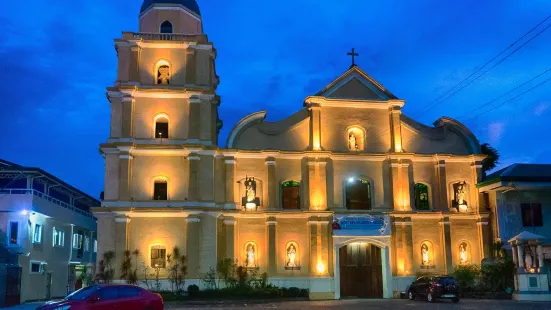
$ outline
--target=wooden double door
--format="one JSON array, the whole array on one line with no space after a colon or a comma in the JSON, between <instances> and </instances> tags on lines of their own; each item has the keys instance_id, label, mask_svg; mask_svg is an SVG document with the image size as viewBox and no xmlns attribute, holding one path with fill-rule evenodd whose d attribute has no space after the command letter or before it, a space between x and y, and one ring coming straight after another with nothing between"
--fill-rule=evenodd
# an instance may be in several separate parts
<instances>
[{"instance_id":1,"label":"wooden double door","mask_svg":"<svg viewBox=\"0 0 551 310\"><path fill-rule=\"evenodd\" d=\"M367 243L353 243L339 249L340 283L341 297L374 298L383 298L383 293L382 265L381 256L381 248Z\"/></svg>"}]
</instances>

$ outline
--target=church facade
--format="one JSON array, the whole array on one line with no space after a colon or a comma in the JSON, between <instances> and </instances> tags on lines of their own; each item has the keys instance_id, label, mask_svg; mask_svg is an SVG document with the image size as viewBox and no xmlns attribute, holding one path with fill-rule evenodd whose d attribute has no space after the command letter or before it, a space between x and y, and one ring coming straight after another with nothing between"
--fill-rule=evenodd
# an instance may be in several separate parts
<instances>
[{"instance_id":1,"label":"church facade","mask_svg":"<svg viewBox=\"0 0 551 310\"><path fill-rule=\"evenodd\" d=\"M447 274L458 264L478 263L489 254L488 212L480 205L476 185L482 175L480 143L465 126L450 118L440 118L429 128L402 114L405 101L398 98L358 67L354 65L317 93L296 104L298 112L279 122L266 122L266 111L253 112L234 125L223 148L218 138L221 122L218 113L220 98L215 91L219 82L215 67L216 49L204 33L199 8L193 0L146 0L142 6L139 32L125 32L115 43L119 61L117 82L106 90L112 111L110 137L99 149L105 160L105 189L102 207L93 210L98 220L98 261L106 251L115 251L115 266L119 266L126 250L140 249L141 259L151 272L158 270L162 278L167 276L166 257L176 245L189 257L186 284L204 285L201 278L221 260L230 257L249 269L267 273L270 282L278 286L308 288L312 299L329 299L349 296L390 298L409 284L419 274ZM116 267L115 277L121 277Z\"/></svg>"}]
</instances>

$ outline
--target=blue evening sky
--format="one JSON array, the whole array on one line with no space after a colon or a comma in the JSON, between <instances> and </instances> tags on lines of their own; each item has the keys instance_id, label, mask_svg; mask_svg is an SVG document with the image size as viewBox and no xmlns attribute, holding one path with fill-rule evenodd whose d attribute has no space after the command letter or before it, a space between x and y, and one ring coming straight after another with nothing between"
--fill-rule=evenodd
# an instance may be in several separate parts
<instances>
[{"instance_id":1,"label":"blue evening sky","mask_svg":"<svg viewBox=\"0 0 551 310\"><path fill-rule=\"evenodd\" d=\"M441 116L458 117L469 112L460 122L478 114L479 106L510 90L551 67L551 27L499 65L448 100L427 111L420 110L466 77L538 23L551 14L551 0L539 0L385 1L351 0L198 0L202 13L205 31L218 50L217 72L221 79L218 93L222 96L221 116L225 124L220 137L224 147L229 130L239 119L255 111L268 110L268 121L280 120L301 109L304 98L317 92L348 68L351 60L345 55L353 46L360 54L356 63L399 98L406 100L405 113L428 125ZM23 165L40 167L96 197L103 190L104 164L97 147L109 137L110 107L105 95L105 87L112 85L116 77L117 59L112 41L124 31L137 31L140 0L32 0L28 1L5 1L0 12L0 105L0 157ZM551 163L551 81L480 117L464 122L482 142L488 142L500 151L502 166L517 162ZM551 71L493 104L497 105L551 77ZM551 24L550 18L518 45Z\"/></svg>"}]
</instances>

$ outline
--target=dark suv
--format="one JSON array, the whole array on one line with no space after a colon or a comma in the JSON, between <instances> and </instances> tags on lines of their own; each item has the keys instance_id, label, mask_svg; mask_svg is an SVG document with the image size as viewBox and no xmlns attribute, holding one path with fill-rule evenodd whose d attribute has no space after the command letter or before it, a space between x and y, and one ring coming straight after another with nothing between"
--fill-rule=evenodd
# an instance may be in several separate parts
<instances>
[{"instance_id":1,"label":"dark suv","mask_svg":"<svg viewBox=\"0 0 551 310\"><path fill-rule=\"evenodd\" d=\"M459 302L459 288L454 278L449 276L422 276L415 280L409 287L407 291L408 297L411 301L418 297L426 297L429 302L433 302L437 299L451 299L455 303Z\"/></svg>"}]
</instances>

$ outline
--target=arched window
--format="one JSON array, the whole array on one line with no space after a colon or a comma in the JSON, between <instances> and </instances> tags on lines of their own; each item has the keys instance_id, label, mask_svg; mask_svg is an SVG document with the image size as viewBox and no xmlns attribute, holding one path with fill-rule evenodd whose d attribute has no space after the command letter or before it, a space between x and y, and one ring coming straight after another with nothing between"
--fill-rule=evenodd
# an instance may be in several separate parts
<instances>
[{"instance_id":1,"label":"arched window","mask_svg":"<svg viewBox=\"0 0 551 310\"><path fill-rule=\"evenodd\" d=\"M415 203L415 208L418 210L430 210L429 191L429 187L426 185L422 183L417 183L414 185Z\"/></svg>"},{"instance_id":2,"label":"arched window","mask_svg":"<svg viewBox=\"0 0 551 310\"><path fill-rule=\"evenodd\" d=\"M282 209L300 209L300 183L295 181L287 181L282 184Z\"/></svg>"},{"instance_id":3,"label":"arched window","mask_svg":"<svg viewBox=\"0 0 551 310\"><path fill-rule=\"evenodd\" d=\"M168 184L167 180L165 180L159 179L154 181L153 201L154 200L168 200Z\"/></svg>"},{"instance_id":4,"label":"arched window","mask_svg":"<svg viewBox=\"0 0 551 310\"><path fill-rule=\"evenodd\" d=\"M159 138L163 139L169 138L169 121L167 116L163 114L156 116L155 119L155 138Z\"/></svg>"},{"instance_id":5,"label":"arched window","mask_svg":"<svg viewBox=\"0 0 551 310\"><path fill-rule=\"evenodd\" d=\"M347 180L346 189L346 208L350 210L372 210L371 201L371 185L369 181L364 179L358 178L351 178Z\"/></svg>"},{"instance_id":6,"label":"arched window","mask_svg":"<svg viewBox=\"0 0 551 310\"><path fill-rule=\"evenodd\" d=\"M165 34L172 34L173 32L173 26L171 22L167 20L162 23L160 27L160 33Z\"/></svg>"},{"instance_id":7,"label":"arched window","mask_svg":"<svg viewBox=\"0 0 551 310\"><path fill-rule=\"evenodd\" d=\"M149 265L153 268L165 268L166 266L166 246L162 245L152 245L150 251L150 258L151 264Z\"/></svg>"}]
</instances>

